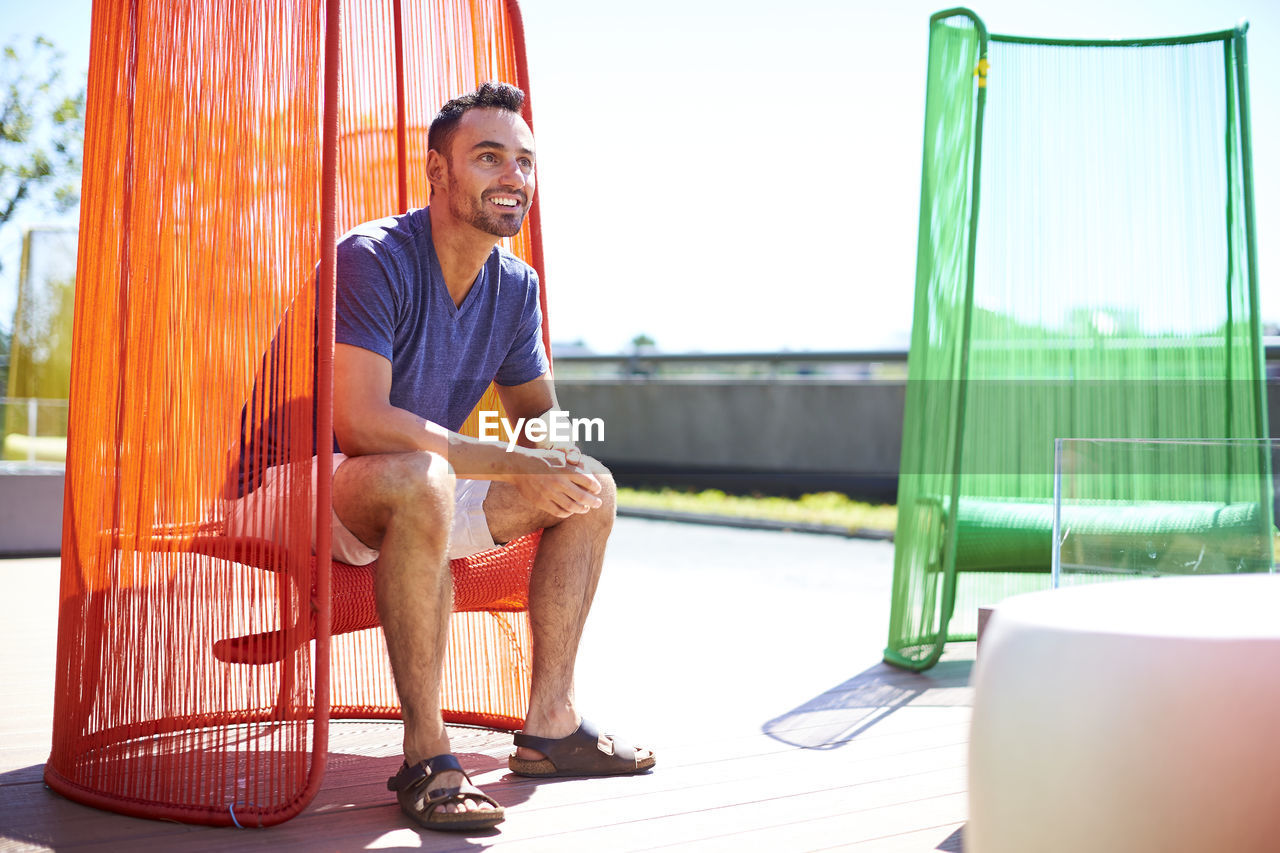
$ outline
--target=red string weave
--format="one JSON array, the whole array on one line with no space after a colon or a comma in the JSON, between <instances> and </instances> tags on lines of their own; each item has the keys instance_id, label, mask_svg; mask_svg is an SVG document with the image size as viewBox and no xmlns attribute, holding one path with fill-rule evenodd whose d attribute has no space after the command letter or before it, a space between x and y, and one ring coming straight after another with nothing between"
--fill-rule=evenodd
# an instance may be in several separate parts
<instances>
[{"instance_id":1,"label":"red string weave","mask_svg":"<svg viewBox=\"0 0 1280 853\"><path fill-rule=\"evenodd\" d=\"M426 126L443 101L490 79L528 87L516 0L235 0L183 3L94 0L74 332L53 745L44 777L52 788L79 801L139 816L218 824L266 825L297 815L316 794L327 758L328 717L396 717L399 707L372 603L372 572L312 559L309 528L329 483L312 486L309 463L284 477L283 543L219 538L226 519L225 475L243 432L267 434L289 460L310 455L317 422L327 429L331 360L332 238L359 222L429 202L425 170ZM516 728L525 714L530 666L526 602L535 538L456 567L459 608L451 623L443 696L447 719ZM509 247L541 269L537 199L528 221ZM274 382L255 385L269 351Z\"/></svg>"}]
</instances>

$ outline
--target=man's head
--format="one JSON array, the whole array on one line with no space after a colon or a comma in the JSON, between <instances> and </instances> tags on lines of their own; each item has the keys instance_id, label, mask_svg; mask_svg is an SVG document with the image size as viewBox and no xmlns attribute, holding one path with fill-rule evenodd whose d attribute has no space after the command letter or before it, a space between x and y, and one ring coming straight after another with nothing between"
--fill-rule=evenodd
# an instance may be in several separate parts
<instances>
[{"instance_id":1,"label":"man's head","mask_svg":"<svg viewBox=\"0 0 1280 853\"><path fill-rule=\"evenodd\" d=\"M447 102L431 124L428 136L428 176L431 186L433 204L445 199L452 217L492 236L509 237L518 232L531 204L535 186L533 136L520 112L525 96L518 88L502 83L484 83L475 91Z\"/></svg>"},{"instance_id":2,"label":"man's head","mask_svg":"<svg viewBox=\"0 0 1280 853\"><path fill-rule=\"evenodd\" d=\"M439 152L448 158L453 136L464 115L472 109L495 109L520 114L525 98L523 91L506 83L485 82L474 91L448 101L432 121L428 133L428 148Z\"/></svg>"}]
</instances>

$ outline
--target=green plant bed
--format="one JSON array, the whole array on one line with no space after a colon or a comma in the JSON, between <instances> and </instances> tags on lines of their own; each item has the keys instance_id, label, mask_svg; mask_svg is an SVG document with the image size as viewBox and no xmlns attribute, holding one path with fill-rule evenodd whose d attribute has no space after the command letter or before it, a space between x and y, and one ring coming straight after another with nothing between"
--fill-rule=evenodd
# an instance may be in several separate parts
<instances>
[{"instance_id":1,"label":"green plant bed","mask_svg":"<svg viewBox=\"0 0 1280 853\"><path fill-rule=\"evenodd\" d=\"M718 490L682 491L673 489L647 490L618 488L618 502L620 507L777 521L790 523L823 525L842 528L851 531L875 531L891 533L896 529L897 507L892 505L876 505L855 501L843 494L832 492L808 494L796 499L770 496L733 496Z\"/></svg>"},{"instance_id":2,"label":"green plant bed","mask_svg":"<svg viewBox=\"0 0 1280 853\"><path fill-rule=\"evenodd\" d=\"M30 459L41 461L66 462L66 437L46 436L30 436L14 433L4 436L0 449L0 458L11 461L18 461Z\"/></svg>"}]
</instances>

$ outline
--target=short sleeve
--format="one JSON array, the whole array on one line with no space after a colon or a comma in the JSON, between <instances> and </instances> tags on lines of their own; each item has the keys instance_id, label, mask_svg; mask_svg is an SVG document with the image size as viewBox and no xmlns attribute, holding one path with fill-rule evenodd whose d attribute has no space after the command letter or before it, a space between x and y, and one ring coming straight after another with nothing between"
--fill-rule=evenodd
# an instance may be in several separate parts
<instances>
[{"instance_id":1,"label":"short sleeve","mask_svg":"<svg viewBox=\"0 0 1280 853\"><path fill-rule=\"evenodd\" d=\"M527 284L524 303L520 321L514 341L494 379L497 384L505 386L520 385L538 378L549 370L549 364L542 338L542 314L539 302L539 283L536 273L529 269L527 275Z\"/></svg>"},{"instance_id":2,"label":"short sleeve","mask_svg":"<svg viewBox=\"0 0 1280 853\"><path fill-rule=\"evenodd\" d=\"M338 244L336 266L335 342L361 347L392 360L397 311L395 289L379 256L377 243L365 235L349 235Z\"/></svg>"}]
</instances>

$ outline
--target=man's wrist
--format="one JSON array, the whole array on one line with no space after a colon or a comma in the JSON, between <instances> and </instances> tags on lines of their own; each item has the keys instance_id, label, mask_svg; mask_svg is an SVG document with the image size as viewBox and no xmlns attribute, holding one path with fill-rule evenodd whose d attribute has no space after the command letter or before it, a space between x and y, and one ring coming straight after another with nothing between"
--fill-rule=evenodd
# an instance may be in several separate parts
<instances>
[{"instance_id":1,"label":"man's wrist","mask_svg":"<svg viewBox=\"0 0 1280 853\"><path fill-rule=\"evenodd\" d=\"M494 479L511 483L519 477L546 472L548 465L544 455L545 451L523 447L516 447L511 450L502 449L499 467Z\"/></svg>"}]
</instances>

